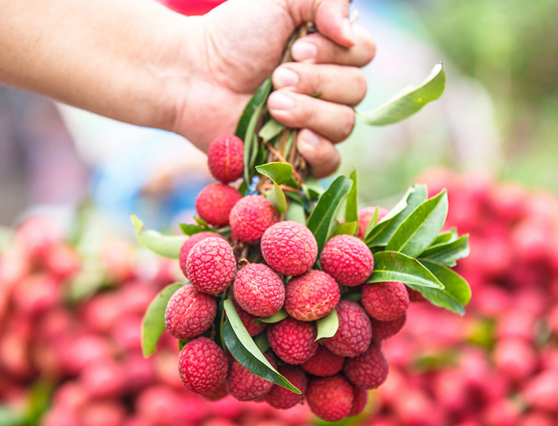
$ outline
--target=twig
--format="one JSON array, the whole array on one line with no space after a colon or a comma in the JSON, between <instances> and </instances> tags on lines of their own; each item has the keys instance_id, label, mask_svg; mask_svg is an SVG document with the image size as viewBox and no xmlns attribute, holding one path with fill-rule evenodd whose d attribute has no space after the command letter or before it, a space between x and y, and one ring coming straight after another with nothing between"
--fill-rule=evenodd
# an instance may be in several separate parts
<instances>
[{"instance_id":1,"label":"twig","mask_svg":"<svg viewBox=\"0 0 558 426\"><path fill-rule=\"evenodd\" d=\"M302 191L296 188L291 187L286 185L279 185L280 188L285 191L290 192L294 192L298 194L302 194ZM275 186L272 184L263 184L262 186L261 184L261 189L271 189Z\"/></svg>"}]
</instances>

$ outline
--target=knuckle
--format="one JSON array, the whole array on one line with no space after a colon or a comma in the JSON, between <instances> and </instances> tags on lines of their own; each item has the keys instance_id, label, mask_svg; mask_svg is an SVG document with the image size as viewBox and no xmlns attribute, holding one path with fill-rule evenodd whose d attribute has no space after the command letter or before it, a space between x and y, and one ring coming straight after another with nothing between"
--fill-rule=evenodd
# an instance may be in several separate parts
<instances>
[{"instance_id":1,"label":"knuckle","mask_svg":"<svg viewBox=\"0 0 558 426\"><path fill-rule=\"evenodd\" d=\"M368 90L368 81L365 73L361 69L357 69L355 73L354 81L355 85L355 90L356 100L355 105L360 103L365 97Z\"/></svg>"}]
</instances>

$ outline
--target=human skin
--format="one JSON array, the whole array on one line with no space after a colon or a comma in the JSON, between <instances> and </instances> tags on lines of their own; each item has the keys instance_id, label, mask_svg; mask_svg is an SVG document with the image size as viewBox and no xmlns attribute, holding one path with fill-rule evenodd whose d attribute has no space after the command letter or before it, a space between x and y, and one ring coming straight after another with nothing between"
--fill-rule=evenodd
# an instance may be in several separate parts
<instances>
[{"instance_id":1,"label":"human skin","mask_svg":"<svg viewBox=\"0 0 558 426\"><path fill-rule=\"evenodd\" d=\"M188 17L178 14L151 0L30 0L22 1L0 0L0 82L44 95L65 103L125 122L172 131L184 136L205 152L211 141L220 135L233 133L242 111L255 90L271 75L276 90L269 98L268 107L273 117L287 126L301 129L296 146L311 165L315 177L330 175L339 165L339 155L333 144L347 139L354 125L353 107L363 99L367 88L365 76L359 68L369 63L375 54L375 43L365 30L348 22L348 0L230 0L202 17ZM284 46L292 33L304 22L314 22L320 32L301 39L291 48L294 61L278 67Z\"/></svg>"}]
</instances>

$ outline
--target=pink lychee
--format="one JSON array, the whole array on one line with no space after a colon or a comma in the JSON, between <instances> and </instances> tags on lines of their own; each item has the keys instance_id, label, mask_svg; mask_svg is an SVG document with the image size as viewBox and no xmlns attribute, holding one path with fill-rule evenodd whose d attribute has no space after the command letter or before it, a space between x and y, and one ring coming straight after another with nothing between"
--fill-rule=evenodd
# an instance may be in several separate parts
<instances>
[{"instance_id":1,"label":"pink lychee","mask_svg":"<svg viewBox=\"0 0 558 426\"><path fill-rule=\"evenodd\" d=\"M240 270L237 275L233 287L234 297L237 303L247 312L258 317L268 317L276 313L282 308L285 298L285 287L278 275L265 265L261 264L249 264Z\"/></svg>"},{"instance_id":2,"label":"pink lychee","mask_svg":"<svg viewBox=\"0 0 558 426\"><path fill-rule=\"evenodd\" d=\"M207 185L199 194L195 203L196 210L199 216L211 226L221 227L229 225L229 215L234 206L243 196L235 189L227 185L218 183Z\"/></svg>"},{"instance_id":3,"label":"pink lychee","mask_svg":"<svg viewBox=\"0 0 558 426\"><path fill-rule=\"evenodd\" d=\"M366 389L376 389L386 380L388 373L388 365L378 345L374 341L364 353L354 358L350 358L346 360L343 370L348 379L356 386Z\"/></svg>"},{"instance_id":4,"label":"pink lychee","mask_svg":"<svg viewBox=\"0 0 558 426\"><path fill-rule=\"evenodd\" d=\"M305 372L297 366L285 365L278 368L278 372L282 375L294 386L301 391L301 394L297 394L278 385L274 385L269 393L265 395L265 399L271 407L278 409L289 409L305 400L308 382L308 379Z\"/></svg>"},{"instance_id":5,"label":"pink lychee","mask_svg":"<svg viewBox=\"0 0 558 426\"><path fill-rule=\"evenodd\" d=\"M234 239L238 239L249 244L257 244L260 240L267 229L271 226L279 221L279 216L273 204L264 197L260 195L251 195L243 198L235 204L230 213L230 219L231 233L234 237Z\"/></svg>"},{"instance_id":6,"label":"pink lychee","mask_svg":"<svg viewBox=\"0 0 558 426\"><path fill-rule=\"evenodd\" d=\"M348 416L355 416L361 414L367 406L369 398L369 393L367 390L354 386L353 389L353 393L354 399L352 407L350 412Z\"/></svg>"},{"instance_id":7,"label":"pink lychee","mask_svg":"<svg viewBox=\"0 0 558 426\"><path fill-rule=\"evenodd\" d=\"M370 250L362 240L350 235L339 235L329 240L322 252L320 259L321 265L324 271L331 275L340 285L352 287L357 286L365 282L373 272L374 264L373 256Z\"/></svg>"},{"instance_id":8,"label":"pink lychee","mask_svg":"<svg viewBox=\"0 0 558 426\"><path fill-rule=\"evenodd\" d=\"M280 359L288 364L297 365L304 363L312 357L316 352L318 348L318 344L316 341L317 333L314 324L299 321L293 318L289 317L280 322L272 325L268 328L268 337L271 348Z\"/></svg>"},{"instance_id":9,"label":"pink lychee","mask_svg":"<svg viewBox=\"0 0 558 426\"><path fill-rule=\"evenodd\" d=\"M340 372L343 367L345 358L335 354L322 345L319 345L315 355L307 361L302 364L301 367L310 374L317 376L325 377L334 375Z\"/></svg>"},{"instance_id":10,"label":"pink lychee","mask_svg":"<svg viewBox=\"0 0 558 426\"><path fill-rule=\"evenodd\" d=\"M236 399L240 401L250 401L266 395L271 390L273 383L252 373L236 360L235 359L231 365L229 373L225 383L228 392ZM265 356L275 368L275 363L269 355Z\"/></svg>"},{"instance_id":11,"label":"pink lychee","mask_svg":"<svg viewBox=\"0 0 558 426\"><path fill-rule=\"evenodd\" d=\"M228 183L237 180L242 176L244 168L243 157L244 145L241 139L233 135L226 135L216 138L210 145L208 151L208 164L211 174L218 180L224 183Z\"/></svg>"},{"instance_id":12,"label":"pink lychee","mask_svg":"<svg viewBox=\"0 0 558 426\"><path fill-rule=\"evenodd\" d=\"M208 238L199 242L193 247L188 256L187 265L188 278L192 284L198 291L209 294L217 294L228 288L234 280L236 272L236 260L232 249L226 240L219 238Z\"/></svg>"},{"instance_id":13,"label":"pink lychee","mask_svg":"<svg viewBox=\"0 0 558 426\"><path fill-rule=\"evenodd\" d=\"M179 265L183 273L187 278L187 258L189 253L194 246L199 242L207 238L220 238L225 239L221 235L213 232L200 232L189 237L183 244L180 250L179 255Z\"/></svg>"},{"instance_id":14,"label":"pink lychee","mask_svg":"<svg viewBox=\"0 0 558 426\"><path fill-rule=\"evenodd\" d=\"M340 292L338 284L331 276L324 272L315 270L311 270L306 273L290 280L286 287L285 308L291 317L301 321L313 321L326 316L334 309L339 301L340 296Z\"/></svg>"},{"instance_id":15,"label":"pink lychee","mask_svg":"<svg viewBox=\"0 0 558 426\"><path fill-rule=\"evenodd\" d=\"M377 342L389 339L399 333L405 324L406 320L406 315L405 315L393 321L379 321L375 319L371 319L372 328L373 332L373 340Z\"/></svg>"},{"instance_id":16,"label":"pink lychee","mask_svg":"<svg viewBox=\"0 0 558 426\"><path fill-rule=\"evenodd\" d=\"M209 339L204 337L199 337L187 343L179 354L179 374L184 386L193 393L204 394L212 391L218 387L225 381L228 371L228 364L224 352L216 343Z\"/></svg>"},{"instance_id":17,"label":"pink lychee","mask_svg":"<svg viewBox=\"0 0 558 426\"><path fill-rule=\"evenodd\" d=\"M336 333L333 337L323 339L323 342L327 349L340 356L347 357L354 357L359 355L366 351L369 346L372 339L372 329L370 319L364 310L358 303L344 299L337 305L337 311L339 323L339 327Z\"/></svg>"},{"instance_id":18,"label":"pink lychee","mask_svg":"<svg viewBox=\"0 0 558 426\"><path fill-rule=\"evenodd\" d=\"M341 374L324 378L315 378L310 380L307 392L307 401L312 412L317 416L324 420L333 422L341 420L348 416L352 408L354 399L352 386Z\"/></svg>"},{"instance_id":19,"label":"pink lychee","mask_svg":"<svg viewBox=\"0 0 558 426\"><path fill-rule=\"evenodd\" d=\"M217 307L216 299L212 296L198 291L193 285L185 285L176 291L170 299L167 306L165 314L165 325L167 332L177 339L189 339L200 335L206 331L211 325L216 317Z\"/></svg>"},{"instance_id":20,"label":"pink lychee","mask_svg":"<svg viewBox=\"0 0 558 426\"><path fill-rule=\"evenodd\" d=\"M363 288L362 293L362 303L367 312L371 317L380 321L393 321L405 315L409 304L409 295L404 284L400 282L385 282L381 283L366 284Z\"/></svg>"},{"instance_id":21,"label":"pink lychee","mask_svg":"<svg viewBox=\"0 0 558 426\"><path fill-rule=\"evenodd\" d=\"M250 335L251 336L255 336L262 332L267 326L267 323L257 324L253 321L257 319L257 317L250 314L241 308L239 304L233 298L233 302L238 315L242 322L245 327Z\"/></svg>"}]
</instances>

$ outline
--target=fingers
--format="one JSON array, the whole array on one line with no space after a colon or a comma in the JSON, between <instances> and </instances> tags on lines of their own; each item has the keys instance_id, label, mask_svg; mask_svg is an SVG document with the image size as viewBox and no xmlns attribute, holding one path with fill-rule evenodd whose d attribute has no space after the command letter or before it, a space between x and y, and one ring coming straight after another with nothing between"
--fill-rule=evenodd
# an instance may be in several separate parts
<instances>
[{"instance_id":1,"label":"fingers","mask_svg":"<svg viewBox=\"0 0 558 426\"><path fill-rule=\"evenodd\" d=\"M317 178L322 178L333 174L339 166L340 162L340 154L331 142L317 134L307 129L305 129L299 132L297 143L297 148L301 154L311 166L312 175Z\"/></svg>"},{"instance_id":2,"label":"fingers","mask_svg":"<svg viewBox=\"0 0 558 426\"><path fill-rule=\"evenodd\" d=\"M272 116L287 127L296 128L307 128L315 131L335 143L345 140L353 130L355 122L355 116L352 108L345 105L330 102L282 89L274 92L270 96L267 103L268 109Z\"/></svg>"},{"instance_id":3,"label":"fingers","mask_svg":"<svg viewBox=\"0 0 558 426\"><path fill-rule=\"evenodd\" d=\"M312 34L297 41L293 46L291 52L295 61L319 64L335 64L362 67L371 62L375 55L376 47L373 38L366 30L359 26L354 26L356 38L356 43L351 48L343 47L320 34Z\"/></svg>"},{"instance_id":4,"label":"fingers","mask_svg":"<svg viewBox=\"0 0 558 426\"><path fill-rule=\"evenodd\" d=\"M366 77L362 70L354 67L341 66L337 65L318 65L302 63L287 63L276 69L272 78L273 84L276 89L282 89L306 95L318 95L321 100L333 102L352 106L356 106L362 101L367 91L367 82Z\"/></svg>"}]
</instances>

